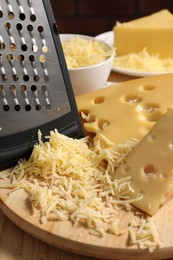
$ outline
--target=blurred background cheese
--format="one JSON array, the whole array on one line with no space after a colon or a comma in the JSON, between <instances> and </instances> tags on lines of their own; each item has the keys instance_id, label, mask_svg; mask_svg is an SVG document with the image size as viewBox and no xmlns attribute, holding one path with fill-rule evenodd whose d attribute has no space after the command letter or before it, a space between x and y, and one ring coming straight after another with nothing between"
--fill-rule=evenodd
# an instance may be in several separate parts
<instances>
[{"instance_id":1,"label":"blurred background cheese","mask_svg":"<svg viewBox=\"0 0 173 260\"><path fill-rule=\"evenodd\" d=\"M118 85L115 85L92 92L87 93L76 97L78 109L81 116L84 128L87 134L92 134L101 140L104 146L111 146L115 144L123 144L128 140L135 138L140 140L145 136L160 117L167 112L167 108L173 105L173 74L166 74L157 76L142 78L125 82Z\"/></svg>"},{"instance_id":2,"label":"blurred background cheese","mask_svg":"<svg viewBox=\"0 0 173 260\"><path fill-rule=\"evenodd\" d=\"M168 10L164 9L151 15L134 20L125 23L121 23L117 22L118 23L114 26L115 48L116 46L117 55L120 56L125 55L129 53L136 53L140 52L145 48L151 54L159 54L159 57L163 58L167 58L169 57L173 58L173 16Z\"/></svg>"}]
</instances>

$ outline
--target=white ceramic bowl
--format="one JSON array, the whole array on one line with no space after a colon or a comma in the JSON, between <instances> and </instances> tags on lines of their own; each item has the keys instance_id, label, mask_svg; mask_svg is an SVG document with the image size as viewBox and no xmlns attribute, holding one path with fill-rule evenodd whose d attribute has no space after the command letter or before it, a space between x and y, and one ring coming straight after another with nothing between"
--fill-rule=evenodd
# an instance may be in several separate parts
<instances>
[{"instance_id":1,"label":"white ceramic bowl","mask_svg":"<svg viewBox=\"0 0 173 260\"><path fill-rule=\"evenodd\" d=\"M75 97L77 95L78 95L82 94L86 92L93 91L104 87L106 83L109 76L111 70L114 57L114 50L112 46L106 43L104 43L111 52L112 50L112 55L106 60L101 63L95 65L77 68L72 68L68 69ZM93 37L83 35L71 34L60 34L60 38L62 42L72 37L80 37L88 39L93 39L100 42L100 41Z\"/></svg>"}]
</instances>

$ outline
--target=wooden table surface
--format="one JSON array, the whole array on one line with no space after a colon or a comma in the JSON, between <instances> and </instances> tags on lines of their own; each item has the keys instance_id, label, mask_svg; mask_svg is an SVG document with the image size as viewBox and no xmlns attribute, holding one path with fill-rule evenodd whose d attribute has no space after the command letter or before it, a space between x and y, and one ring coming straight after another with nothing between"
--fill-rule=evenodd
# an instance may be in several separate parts
<instances>
[{"instance_id":1,"label":"wooden table surface","mask_svg":"<svg viewBox=\"0 0 173 260\"><path fill-rule=\"evenodd\" d=\"M67 252L49 245L33 237L22 230L10 221L0 210L0 260L17 260L15 259L22 260L82 260L94 260L95 258L90 257L86 257ZM127 80L133 79L132 77L118 74L112 72L109 78L109 81L121 82Z\"/></svg>"}]
</instances>

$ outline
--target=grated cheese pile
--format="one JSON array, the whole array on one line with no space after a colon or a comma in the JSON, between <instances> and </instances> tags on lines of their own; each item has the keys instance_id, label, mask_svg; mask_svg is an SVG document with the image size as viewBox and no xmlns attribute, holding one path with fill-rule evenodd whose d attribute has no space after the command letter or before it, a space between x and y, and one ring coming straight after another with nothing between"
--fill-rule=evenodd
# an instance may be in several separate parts
<instances>
[{"instance_id":1,"label":"grated cheese pile","mask_svg":"<svg viewBox=\"0 0 173 260\"><path fill-rule=\"evenodd\" d=\"M112 55L112 51L110 51L106 45L100 41L97 41L97 40L78 37L73 37L63 41L62 44L63 49L68 69L69 68L77 68L89 66L98 64L106 60L107 59Z\"/></svg>"},{"instance_id":2,"label":"grated cheese pile","mask_svg":"<svg viewBox=\"0 0 173 260\"><path fill-rule=\"evenodd\" d=\"M139 141L132 140L123 145L118 145L108 148L102 148L98 140L91 141L88 137L79 140L70 138L59 133L56 130L51 132L47 142L41 142L41 133L39 133L39 143L35 145L32 153L28 161L21 160L8 177L11 183L6 187L13 190L22 188L28 192L30 202L34 211L40 212L40 221L43 223L50 220L59 220L61 221L70 220L74 223L80 223L89 229L91 234L98 236L102 236L107 232L116 235L120 235L126 232L129 233L130 240L132 245L136 244L141 248L147 248L152 251L161 246L158 236L158 232L155 231L148 218L144 221L137 210L133 215L130 222L127 227L122 227L120 231L118 221L121 221L120 214L122 207L124 212L135 210L129 203L131 202L123 190L132 189L130 183L132 178L128 177L123 179L117 180L115 174L115 170L120 164L124 163L125 159ZM135 200L142 199L137 197ZM138 232L134 231L136 228Z\"/></svg>"},{"instance_id":3,"label":"grated cheese pile","mask_svg":"<svg viewBox=\"0 0 173 260\"><path fill-rule=\"evenodd\" d=\"M132 70L137 71L151 72L156 73L169 72L173 72L173 59L170 58L164 59L159 58L159 55L152 55L147 52L146 47L142 52L136 53L130 53L126 55L117 57L114 59L113 66L119 67L120 68Z\"/></svg>"}]
</instances>

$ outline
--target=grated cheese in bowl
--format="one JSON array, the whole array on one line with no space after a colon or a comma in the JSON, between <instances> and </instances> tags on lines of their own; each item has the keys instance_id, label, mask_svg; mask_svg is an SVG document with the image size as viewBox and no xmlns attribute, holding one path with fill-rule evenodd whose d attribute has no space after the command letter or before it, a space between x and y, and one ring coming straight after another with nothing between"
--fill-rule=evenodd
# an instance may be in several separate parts
<instances>
[{"instance_id":1,"label":"grated cheese in bowl","mask_svg":"<svg viewBox=\"0 0 173 260\"><path fill-rule=\"evenodd\" d=\"M115 54L114 48L110 45L93 37L84 35L68 34L61 34L60 37L65 58L69 73L70 78L75 95L79 95L88 91L91 91L99 89L105 86L107 80L111 71L113 61Z\"/></svg>"},{"instance_id":2,"label":"grated cheese in bowl","mask_svg":"<svg viewBox=\"0 0 173 260\"><path fill-rule=\"evenodd\" d=\"M64 221L69 220L75 223L80 223L89 229L91 234L101 237L107 232L118 236L126 232L128 233L132 245L137 244L141 249L147 248L152 252L161 245L158 234L153 224L150 223L149 217L143 221L141 215L129 204L131 202L124 192L124 188L131 189L130 183L131 181L130 177L118 180L116 178L115 171L119 165L123 164L126 157L136 145L139 141L135 140L129 141L123 145L118 145L107 148L102 148L98 140L93 139L92 141L87 137L79 140L70 138L55 131L51 131L47 141L43 143L41 140L41 133L39 133L39 143L35 145L32 154L28 160L21 160L8 177L11 183L6 187L13 191L16 189L24 189L28 194L30 202L34 211L40 212L40 219L41 223L48 221ZM123 208L123 212L130 211L134 212L128 226L120 228L118 222L121 221L119 215ZM133 200L141 200L139 196ZM147 235L144 239L144 235L147 229ZM135 215L135 223L134 220L134 213Z\"/></svg>"},{"instance_id":3,"label":"grated cheese in bowl","mask_svg":"<svg viewBox=\"0 0 173 260\"><path fill-rule=\"evenodd\" d=\"M111 56L113 52L104 42L96 40L90 37L88 38L84 38L79 36L73 37L65 39L67 40L62 41L62 45L67 65L69 69L73 68L77 68L90 66L98 64L103 62Z\"/></svg>"}]
</instances>

